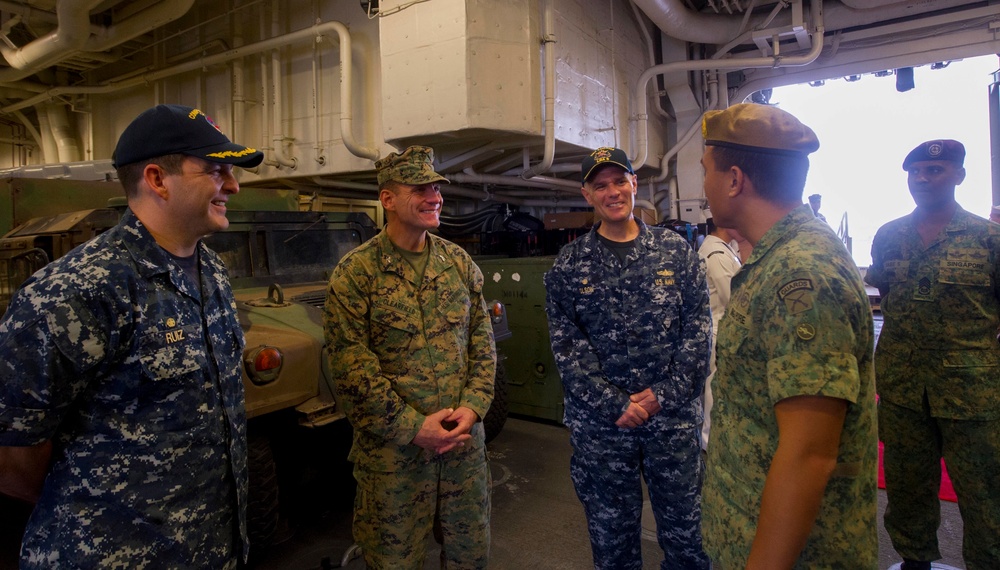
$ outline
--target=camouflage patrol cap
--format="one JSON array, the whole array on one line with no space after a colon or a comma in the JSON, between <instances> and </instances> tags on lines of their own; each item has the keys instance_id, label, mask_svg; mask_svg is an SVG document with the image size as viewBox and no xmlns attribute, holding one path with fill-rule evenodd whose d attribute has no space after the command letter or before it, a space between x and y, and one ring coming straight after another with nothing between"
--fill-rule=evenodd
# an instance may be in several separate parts
<instances>
[{"instance_id":1,"label":"camouflage patrol cap","mask_svg":"<svg viewBox=\"0 0 1000 570\"><path fill-rule=\"evenodd\" d=\"M715 110L706 112L703 118L702 131L706 145L732 148L764 153L791 156L805 156L819 149L819 142L813 130L799 121L795 116L774 106L750 103L734 105L725 110Z\"/></svg>"},{"instance_id":2,"label":"camouflage patrol cap","mask_svg":"<svg viewBox=\"0 0 1000 570\"><path fill-rule=\"evenodd\" d=\"M375 162L378 184L380 188L388 180L410 185L421 185L441 181L451 183L448 179L433 170L433 162L434 158L433 149L425 146L410 146L401 153L391 153L385 157Z\"/></svg>"},{"instance_id":3,"label":"camouflage patrol cap","mask_svg":"<svg viewBox=\"0 0 1000 570\"><path fill-rule=\"evenodd\" d=\"M947 139L925 141L909 152L902 163L903 170L909 170L909 166L914 162L940 160L954 162L960 167L963 166L966 153L964 145L958 141Z\"/></svg>"}]
</instances>

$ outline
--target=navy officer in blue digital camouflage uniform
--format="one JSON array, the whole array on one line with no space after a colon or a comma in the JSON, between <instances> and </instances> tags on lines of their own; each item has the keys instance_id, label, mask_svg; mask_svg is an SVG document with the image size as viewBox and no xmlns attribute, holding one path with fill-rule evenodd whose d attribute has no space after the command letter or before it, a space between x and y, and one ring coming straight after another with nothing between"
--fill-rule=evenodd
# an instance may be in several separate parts
<instances>
[{"instance_id":1,"label":"navy officer in blue digital camouflage uniform","mask_svg":"<svg viewBox=\"0 0 1000 570\"><path fill-rule=\"evenodd\" d=\"M243 387L239 365L244 341L226 271L219 257L200 242L202 237L227 228L226 201L239 190L232 168L259 165L263 153L231 142L202 111L175 105L159 105L140 114L121 134L113 159L129 205L118 225L37 272L21 287L0 325L0 492L37 501L22 542L20 568L232 568L247 552L245 517L248 478Z\"/></svg>"},{"instance_id":2,"label":"navy officer in blue digital camouflage uniform","mask_svg":"<svg viewBox=\"0 0 1000 570\"><path fill-rule=\"evenodd\" d=\"M547 310L553 353L560 372L565 394L565 423L570 430L572 447L571 476L587 516L595 569L642 569L640 538L643 501L640 477L645 477L656 522L658 541L665 554L662 569L704 569L710 565L702 549L700 526L700 450L701 396L707 375L712 323L705 275L696 253L680 236L668 229L647 226L632 216L638 182L624 150L603 146L582 160L583 196L594 209L598 224L588 233L563 248L544 280L547 291Z\"/></svg>"}]
</instances>

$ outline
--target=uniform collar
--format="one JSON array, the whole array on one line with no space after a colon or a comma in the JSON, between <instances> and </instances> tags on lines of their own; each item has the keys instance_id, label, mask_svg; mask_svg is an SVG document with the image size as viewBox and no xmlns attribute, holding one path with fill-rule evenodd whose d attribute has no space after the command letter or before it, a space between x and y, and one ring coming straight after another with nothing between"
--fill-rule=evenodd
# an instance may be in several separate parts
<instances>
[{"instance_id":1,"label":"uniform collar","mask_svg":"<svg viewBox=\"0 0 1000 570\"><path fill-rule=\"evenodd\" d=\"M199 292L192 289L188 280L183 278L183 270L155 240L152 235L142 222L130 209L126 210L118 225L128 237L123 240L124 246L133 259L140 275L147 278L158 274L167 273L174 287L184 294L196 298L201 296ZM209 249L199 240L196 252L198 256L202 275L206 272L217 272L222 270L210 261ZM217 284L214 279L202 279L202 283L207 283L211 290L204 290L205 297L212 295Z\"/></svg>"},{"instance_id":2,"label":"uniform collar","mask_svg":"<svg viewBox=\"0 0 1000 570\"><path fill-rule=\"evenodd\" d=\"M791 232L801 226L811 222L822 223L814 215L810 205L806 203L792 210L776 223L765 233L754 247L746 265L752 265L760 258L766 255L768 251L784 241Z\"/></svg>"},{"instance_id":3,"label":"uniform collar","mask_svg":"<svg viewBox=\"0 0 1000 570\"><path fill-rule=\"evenodd\" d=\"M383 229L375 238L378 251L378 257L381 270L386 273L394 273L416 284L416 273L410 265L398 252L395 246L390 239L387 232ZM429 280L435 278L452 264L444 253L442 239L428 232L425 247L430 248L427 266L425 270L424 277Z\"/></svg>"}]
</instances>

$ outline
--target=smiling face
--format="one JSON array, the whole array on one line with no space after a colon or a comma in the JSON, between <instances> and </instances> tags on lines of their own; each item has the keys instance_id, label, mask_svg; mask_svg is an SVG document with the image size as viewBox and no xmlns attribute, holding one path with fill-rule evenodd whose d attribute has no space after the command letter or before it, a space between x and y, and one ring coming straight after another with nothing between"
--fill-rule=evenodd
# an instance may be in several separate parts
<instances>
[{"instance_id":1,"label":"smiling face","mask_svg":"<svg viewBox=\"0 0 1000 570\"><path fill-rule=\"evenodd\" d=\"M178 222L178 227L187 237L196 241L203 237L228 228L229 224L226 214L228 198L239 191L239 186L233 174L233 165L216 163L193 157L186 157L179 173L164 175L163 182L169 191L170 216Z\"/></svg>"},{"instance_id":2,"label":"smiling face","mask_svg":"<svg viewBox=\"0 0 1000 570\"><path fill-rule=\"evenodd\" d=\"M417 234L436 228L440 225L440 216L443 200L438 182L418 185L412 185L394 182L390 187L384 188L380 194L383 206L389 213L390 222L406 233Z\"/></svg>"},{"instance_id":3,"label":"smiling face","mask_svg":"<svg viewBox=\"0 0 1000 570\"><path fill-rule=\"evenodd\" d=\"M588 204L594 208L595 215L606 224L615 224L626 223L632 218L637 189L636 176L627 172L624 168L612 164L602 167L593 173L583 187L582 193Z\"/></svg>"},{"instance_id":4,"label":"smiling face","mask_svg":"<svg viewBox=\"0 0 1000 570\"><path fill-rule=\"evenodd\" d=\"M907 181L910 193L917 207L923 209L938 209L954 202L955 187L964 181L966 170L955 162L942 160L912 162L907 169Z\"/></svg>"}]
</instances>

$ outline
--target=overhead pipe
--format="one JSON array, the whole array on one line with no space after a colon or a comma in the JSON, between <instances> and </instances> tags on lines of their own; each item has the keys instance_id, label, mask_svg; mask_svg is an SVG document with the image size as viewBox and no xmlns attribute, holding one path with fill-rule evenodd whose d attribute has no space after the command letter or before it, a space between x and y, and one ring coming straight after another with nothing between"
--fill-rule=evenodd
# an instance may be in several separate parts
<instances>
[{"instance_id":1,"label":"overhead pipe","mask_svg":"<svg viewBox=\"0 0 1000 570\"><path fill-rule=\"evenodd\" d=\"M341 22L330 21L283 35L232 49L224 52L160 70L142 74L122 81L110 81L98 86L71 86L55 87L28 99L0 108L1 113L11 113L63 95L72 94L106 94L158 81L165 78L228 62L235 59L262 53L280 46L302 41L313 41L330 32L336 33L339 37L341 65L341 133L345 147L356 156L373 160L379 158L377 149L360 146L353 138L353 120L350 110L352 104L351 81L350 35L346 27Z\"/></svg>"},{"instance_id":2,"label":"overhead pipe","mask_svg":"<svg viewBox=\"0 0 1000 570\"><path fill-rule=\"evenodd\" d=\"M90 36L90 27L89 14L91 9L100 4L102 0L59 0L56 7L58 22L57 27L45 35L34 40L21 48L13 48L0 42L0 53L14 71L11 75L20 74L16 79L21 79L55 63L83 47Z\"/></svg>"},{"instance_id":3,"label":"overhead pipe","mask_svg":"<svg viewBox=\"0 0 1000 570\"><path fill-rule=\"evenodd\" d=\"M57 150L58 162L76 162L81 160L81 153L74 134L71 129L65 107L53 103L44 104L44 111L48 118L48 128L53 139Z\"/></svg>"},{"instance_id":4,"label":"overhead pipe","mask_svg":"<svg viewBox=\"0 0 1000 570\"><path fill-rule=\"evenodd\" d=\"M686 7L683 0L634 0L640 8L666 35L689 42L716 45L726 44L746 29L755 30L765 21L762 16L754 16L748 25L744 18L695 12ZM826 29L837 30L868 25L875 23L969 4L968 0L935 0L926 2L896 2L873 9L856 9L843 2L834 3L826 8Z\"/></svg>"},{"instance_id":5,"label":"overhead pipe","mask_svg":"<svg viewBox=\"0 0 1000 570\"><path fill-rule=\"evenodd\" d=\"M283 133L282 119L283 103L282 73L281 68L280 47L271 51L272 77L273 109L272 113L273 129L272 139L273 143L273 157L278 166L290 168L294 170L297 166L297 159L293 157L286 157L284 151L285 137ZM280 31L279 20L279 12L276 3L272 8L272 37L277 37Z\"/></svg>"},{"instance_id":6,"label":"overhead pipe","mask_svg":"<svg viewBox=\"0 0 1000 570\"><path fill-rule=\"evenodd\" d=\"M58 25L55 30L17 50L0 45L0 51L12 67L0 72L0 83L8 83L21 80L46 68L73 57L82 52L103 52L179 18L189 11L195 0L174 0L157 3L130 16L121 22L105 27L90 25L89 11L100 4L103 0L87 0L86 4L75 0L60 0L55 14Z\"/></svg>"},{"instance_id":7,"label":"overhead pipe","mask_svg":"<svg viewBox=\"0 0 1000 570\"><path fill-rule=\"evenodd\" d=\"M780 55L779 44L775 43L773 48L774 54L768 57L746 58L722 60L704 60L673 62L652 67L643 72L637 83L634 95L636 100L637 112L637 155L632 161L633 167L638 168L645 164L648 156L648 124L646 86L650 79L658 75L678 71L727 70L737 69L790 67L807 65L815 61L822 51L824 35L823 16L823 5L821 1L816 1L812 10L814 29L810 34L811 48L805 55L788 57Z\"/></svg>"},{"instance_id":8,"label":"overhead pipe","mask_svg":"<svg viewBox=\"0 0 1000 570\"><path fill-rule=\"evenodd\" d=\"M546 0L543 15L544 34L542 40L542 47L544 54L545 72L544 76L545 100L545 129L543 159L533 167L526 168L520 175L522 179L527 180L547 171L551 166L554 158L555 142L555 122L554 118L555 100L554 94L555 86L555 66L554 43L556 42L554 30L554 9L552 4L553 0Z\"/></svg>"}]
</instances>

